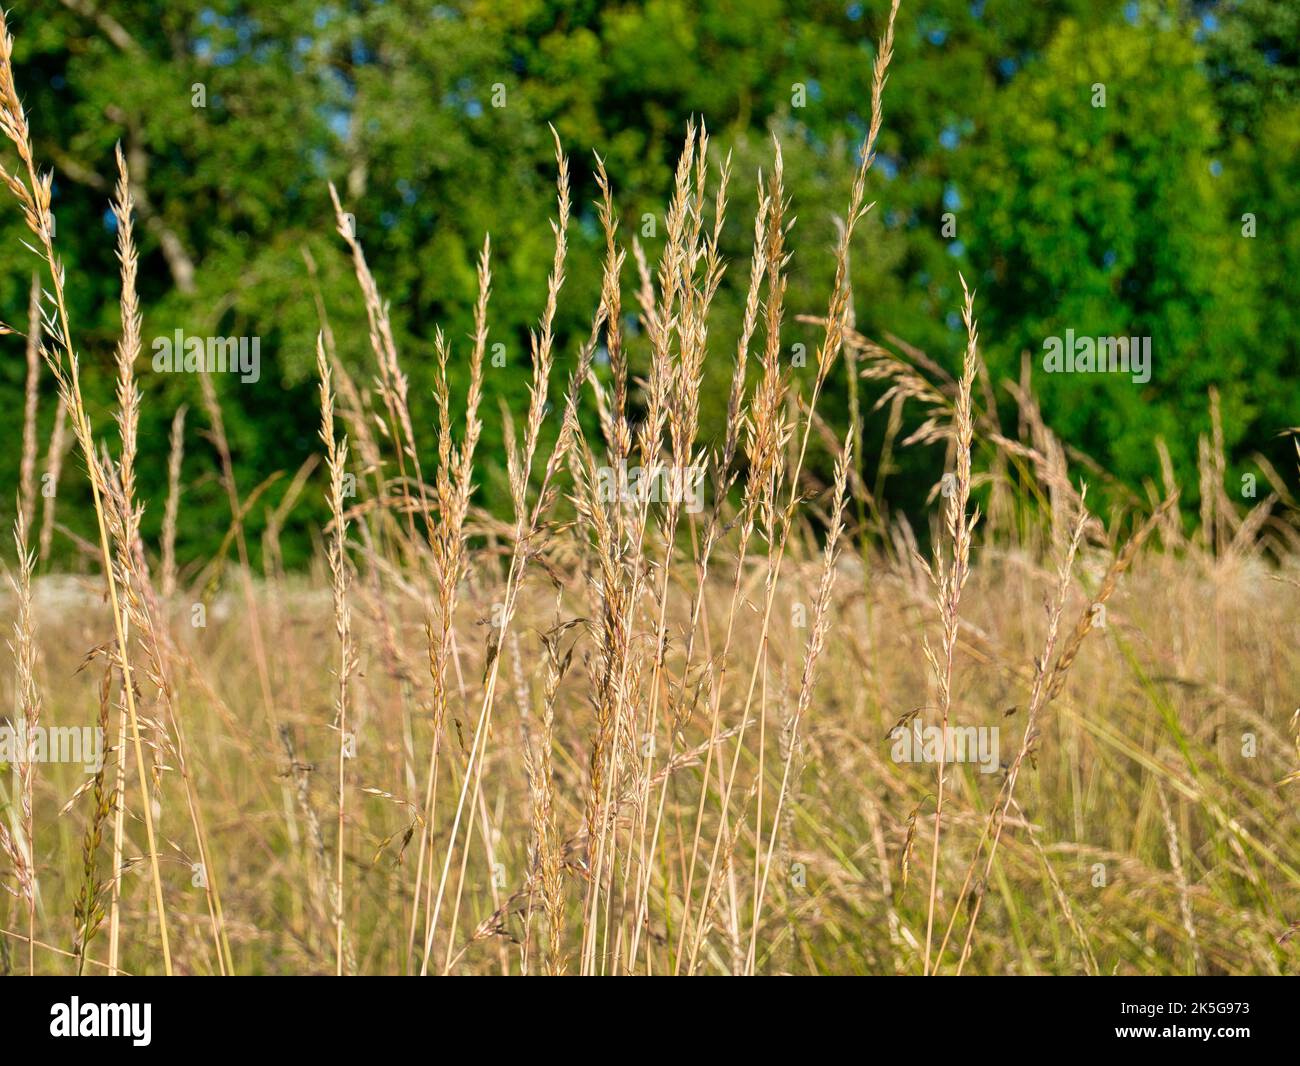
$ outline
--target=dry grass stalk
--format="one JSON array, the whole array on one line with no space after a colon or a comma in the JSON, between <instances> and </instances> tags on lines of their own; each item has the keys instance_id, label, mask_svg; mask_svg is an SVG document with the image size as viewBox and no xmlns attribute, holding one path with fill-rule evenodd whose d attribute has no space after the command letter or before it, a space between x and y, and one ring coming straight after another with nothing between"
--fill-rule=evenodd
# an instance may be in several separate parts
<instances>
[{"instance_id":1,"label":"dry grass stalk","mask_svg":"<svg viewBox=\"0 0 1300 1066\"><path fill-rule=\"evenodd\" d=\"M113 809L121 807L105 786L105 766L101 761L92 778L92 812L82 843L82 876L79 892L74 908L76 927L75 944L78 976L83 973L87 961L90 944L101 926L105 916L101 902L105 886L99 875L99 853L103 839L104 828ZM110 699L112 684L112 664L105 668L99 691L99 726L104 736L108 736ZM119 878L116 867L111 879L115 886ZM110 975L119 972L110 961ZM34 934L29 933L29 946L34 944Z\"/></svg>"},{"instance_id":2,"label":"dry grass stalk","mask_svg":"<svg viewBox=\"0 0 1300 1066\"><path fill-rule=\"evenodd\" d=\"M961 595L969 576L972 534L979 517L978 507L968 518L967 512L971 486L971 447L974 435L974 420L972 414L972 392L978 365L978 330L973 311L973 295L961 278L964 295L962 315L967 334L962 373L956 402L953 431L956 469L948 489L945 525L952 552L951 566L945 564L941 548L936 550L932 574L943 628L942 665L926 641L923 648L939 686L941 725L936 791L935 823L927 911L924 974L931 973L931 944L938 885L938 874L950 715L952 704L952 677L958 632L958 613Z\"/></svg>"},{"instance_id":3,"label":"dry grass stalk","mask_svg":"<svg viewBox=\"0 0 1300 1066\"><path fill-rule=\"evenodd\" d=\"M140 398L134 370L141 348L141 321L136 290L138 260L134 239L133 202L125 160L119 149L117 156L118 174L113 210L117 224L118 255L121 271L121 307L122 335L117 348L117 412L121 449L116 465L105 460L103 476L109 506L108 520L117 548L117 560L126 611L145 655L144 671L155 687L164 712L163 724L158 728L160 753L170 753L180 774L198 855L198 880L204 890L210 920L218 971L224 975L234 966L225 932L217 875L207 841L207 832L191 770L185 733L170 676L170 640L160 627L161 609L155 597L139 527L143 506L137 502L135 484ZM155 761L155 778L161 773Z\"/></svg>"},{"instance_id":4,"label":"dry grass stalk","mask_svg":"<svg viewBox=\"0 0 1300 1066\"><path fill-rule=\"evenodd\" d=\"M874 160L883 113L882 100L893 50L894 25L899 3L894 0L877 52L873 73L871 122L860 153L861 159L850 197L850 204L836 252L836 275L826 317L826 334L818 348L814 384L806 406L807 413L801 440L792 469L787 470L776 461L787 438L783 413L785 384L771 383L760 408L761 387L754 414L765 459L750 484L769 542L765 599L758 641L760 649L766 648L773 604L799 492L800 478L813 428L817 399L843 343L848 306L847 257L854 230L872 205L864 205L866 175ZM741 728L721 801L725 824L755 690L765 659L761 654L754 662L742 711ZM704 890L705 899L709 898L724 830L717 834ZM693 971L704 936L704 913L700 913L689 963ZM772 209L774 216L768 235L785 233L780 222L780 196L773 197ZM774 320L769 309L769 347L779 344L779 305ZM789 497L778 518L775 506L779 485L789 483ZM778 276L783 254L768 254L769 270ZM774 297L769 283L769 308Z\"/></svg>"},{"instance_id":5,"label":"dry grass stalk","mask_svg":"<svg viewBox=\"0 0 1300 1066\"><path fill-rule=\"evenodd\" d=\"M527 505L527 491L544 416L553 361L553 326L559 293L563 284L570 208L568 164L553 130L558 170L558 218L552 225L555 241L555 250L539 332L532 333L533 376L522 449L509 448L507 465L515 511L515 541L499 614L499 623L490 637L482 700L435 898L426 929L421 975L426 975L466 801L472 791L471 805L476 804L499 667L499 650L514 612L525 563L542 516L552 497L550 482L567 451L568 436L563 432L543 475L542 484L531 513ZM580 383L585 377L591 353L588 349L573 380ZM566 406L565 425L569 425L569 408L576 406L575 387L571 382L570 401ZM462 860L461 885L469 848L467 839ZM455 938L448 937L448 958Z\"/></svg>"},{"instance_id":6,"label":"dry grass stalk","mask_svg":"<svg viewBox=\"0 0 1300 1066\"><path fill-rule=\"evenodd\" d=\"M752 976L755 971L758 929L776 841L791 782L791 767L798 740L798 730L811 705L815 667L824 647L830 624L829 610L836 577L840 538L844 529L844 512L847 501L846 482L852 459L852 437L846 439L836 466L832 496L832 516L823 553L823 563L817 594L814 600L809 639L805 653L797 703L788 728L786 752L769 841L760 879L756 879L757 885L745 973ZM760 851L762 840L760 832L758 843Z\"/></svg>"},{"instance_id":7,"label":"dry grass stalk","mask_svg":"<svg viewBox=\"0 0 1300 1066\"><path fill-rule=\"evenodd\" d=\"M351 609L348 598L349 572L346 550L347 519L344 514L344 482L347 466L348 444L346 434L341 440L336 436L331 371L324 352L323 339L318 337L317 356L322 417L320 436L325 448L329 482L328 499L333 521L328 553L336 634L340 645L335 706L335 726L339 736L337 762L337 829L334 901L336 936L336 975L343 976L345 955L344 894L346 764L356 739L348 732L349 681L355 666L355 652L352 639Z\"/></svg>"},{"instance_id":8,"label":"dry grass stalk","mask_svg":"<svg viewBox=\"0 0 1300 1066\"><path fill-rule=\"evenodd\" d=\"M181 491L180 479L184 450L184 427L187 408L183 403L177 409L173 417L169 438L168 477L168 492L164 513L162 537L162 560L161 593L164 601L170 601L175 594L177 581L177 571L175 550Z\"/></svg>"},{"instance_id":9,"label":"dry grass stalk","mask_svg":"<svg viewBox=\"0 0 1300 1066\"><path fill-rule=\"evenodd\" d=\"M237 549L245 608L249 617L254 657L257 667L264 712L273 736L278 729L278 716L272 691L269 668L244 528L244 518L248 510L241 500L219 399L209 373L198 374L202 401L210 426L210 438L218 454L222 487L226 493L231 514L233 540Z\"/></svg>"},{"instance_id":10,"label":"dry grass stalk","mask_svg":"<svg viewBox=\"0 0 1300 1066\"><path fill-rule=\"evenodd\" d=\"M19 483L20 508L25 527L30 530L35 516L35 479L37 444L37 424L39 381L41 356L41 295L39 275L34 273L31 282L26 343L26 368L24 414Z\"/></svg>"},{"instance_id":11,"label":"dry grass stalk","mask_svg":"<svg viewBox=\"0 0 1300 1066\"><path fill-rule=\"evenodd\" d=\"M14 869L20 893L27 906L28 974L34 973L34 953L37 885L34 806L36 772L34 753L35 732L40 725L43 700L35 678L37 657L32 602L32 580L36 559L29 546L27 518L20 500L14 531L18 559L17 576L10 579L16 595L17 611L10 648L14 652L16 671L16 699L20 746L16 768L20 812L21 832L16 840L0 822L0 844Z\"/></svg>"},{"instance_id":12,"label":"dry grass stalk","mask_svg":"<svg viewBox=\"0 0 1300 1066\"><path fill-rule=\"evenodd\" d=\"M1180 913L1188 941L1189 953L1189 975L1195 976L1200 972L1201 962L1191 900L1191 891L1182 859L1178 832L1165 791L1157 781L1156 791L1167 836L1169 859L1177 881Z\"/></svg>"},{"instance_id":13,"label":"dry grass stalk","mask_svg":"<svg viewBox=\"0 0 1300 1066\"><path fill-rule=\"evenodd\" d=\"M420 890L426 878L426 855L430 853L433 814L437 795L438 761L448 708L447 668L452 645L458 587L466 562L466 520L470 504L474 456L482 427L478 412L482 394L483 370L487 339L487 317L491 288L490 239L485 238L478 265L478 293L464 432L459 448L454 445L451 424L451 404L447 374L448 348L440 331L437 338L438 367L435 394L439 415L439 451L436 492L440 520L430 537L437 583L439 614L438 630L427 621L429 670L433 686L433 726L423 812L423 825L417 859L417 875L408 940L408 956L412 954L422 901L426 912L431 911ZM431 870L426 879L432 884Z\"/></svg>"},{"instance_id":14,"label":"dry grass stalk","mask_svg":"<svg viewBox=\"0 0 1300 1066\"><path fill-rule=\"evenodd\" d=\"M972 938L984 897L983 888L987 883L1014 793L1016 781L1024 760L1028 756L1039 736L1038 721L1040 714L1053 697L1052 685L1056 668L1049 668L1056 646L1060 622L1071 582L1073 566L1088 521L1088 512L1081 507L1058 569L1056 597L1048 606L1048 622L1043 651L1036 661L1033 685L1030 697L1022 743L1008 770L1002 787L1000 800L989 814L982 836L954 904L952 915L938 950L934 966L937 971L958 913L971 885L971 879L985 841L989 841L987 857L978 882L974 906L971 911L957 972L960 973L969 955ZM1080 491L1080 498L1086 501L1086 485Z\"/></svg>"},{"instance_id":15,"label":"dry grass stalk","mask_svg":"<svg viewBox=\"0 0 1300 1066\"><path fill-rule=\"evenodd\" d=\"M0 175L22 208L27 226L40 243L39 254L50 272L54 310L45 314L45 329L55 342L53 349L43 349L45 358L57 381L62 399L72 417L75 435L87 467L98 526L100 555L106 577L130 722L141 776L142 791L146 792L143 755L127 646L125 615L120 603L106 519L106 509L91 425L81 394L78 357L72 345L72 335L64 291L65 270L54 249L54 223L51 208L52 172L38 175L26 117L14 82L12 60L13 41L4 14L0 11L0 130L13 144L25 169L25 177L3 170ZM151 810L146 798L143 807L165 970L170 976L172 969L165 908Z\"/></svg>"},{"instance_id":16,"label":"dry grass stalk","mask_svg":"<svg viewBox=\"0 0 1300 1066\"><path fill-rule=\"evenodd\" d=\"M38 560L43 563L48 560L52 544L58 484L64 455L67 449L66 428L67 408L60 394L57 404L55 419L46 453L45 472L43 476L42 507L42 517L39 538Z\"/></svg>"},{"instance_id":17,"label":"dry grass stalk","mask_svg":"<svg viewBox=\"0 0 1300 1066\"><path fill-rule=\"evenodd\" d=\"M381 297L357 236L355 218L343 210L332 182L328 187L336 215L337 231L349 248L353 259L354 269L364 300L370 328L369 336L379 371L378 388L388 416L387 433L396 444L400 487L404 495L410 494L406 463L411 460L415 480L420 490L420 502L406 507L409 561L416 562L419 558L413 511L417 506L423 514L426 530L432 538L431 521L409 407L409 388L407 376L401 370L387 308Z\"/></svg>"}]
</instances>

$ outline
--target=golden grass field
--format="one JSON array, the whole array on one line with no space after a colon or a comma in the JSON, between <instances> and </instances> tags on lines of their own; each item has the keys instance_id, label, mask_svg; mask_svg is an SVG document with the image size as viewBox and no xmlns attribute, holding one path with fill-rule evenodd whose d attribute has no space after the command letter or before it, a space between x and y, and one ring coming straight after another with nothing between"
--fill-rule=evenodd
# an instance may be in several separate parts
<instances>
[{"instance_id":1,"label":"golden grass field","mask_svg":"<svg viewBox=\"0 0 1300 1066\"><path fill-rule=\"evenodd\" d=\"M19 161L5 176L46 272L27 334L29 397L14 554L2 611L14 662L4 678L8 726L102 726L109 752L99 772L18 752L0 782L0 970L13 973L337 974L1289 974L1300 961L1300 653L1297 649L1300 525L1285 471L1259 500L1230 497L1218 432L1202 441L1198 515L1185 515L1171 472L1143 498L1127 495L1050 432L1026 379L994 383L980 361L977 295L966 292L960 375L901 343L880 344L855 331L847 262L881 123L896 2L876 61L871 123L823 309L784 306L791 218L778 147L761 183L751 263L724 265L717 252L729 168L714 166L703 129L688 132L657 264L626 240L602 169L605 281L588 339L561 353L551 332L568 256L569 163L558 140L554 263L533 339L531 401L526 412L479 411L491 304L491 244L482 249L475 336L437 343L437 450L422 453L388 310L337 195L337 227L367 304L373 362L361 376L343 366L322 307L320 463L304 465L272 508L255 573L244 523L251 492L231 458L214 387L201 375L202 419L233 516L224 553L196 568L176 566L182 417L173 436L167 500L137 498L138 441L140 336L130 184L123 165L115 199L123 302L115 420L91 424L41 163L34 158L0 23L0 124ZM56 503L36 493L35 383L52 374L77 458L68 475L91 478L99 540L80 543L81 572L55 575L42 564ZM894 449L929 447L947 458L922 535L881 503ZM310 573L283 572L276 531L305 494L324 492L332 514ZM483 418L507 417L512 515L492 516L474 504L475 473L504 461L477 448ZM709 335L709 304L725 267L749 278L749 298L738 338ZM701 471L702 495L609 492L611 470ZM899 758L899 739L936 726L979 731L984 764L939 744L928 758ZM727 424L701 432L700 384L705 357L735 366ZM859 382L868 381L890 414L883 457L864 475ZM824 340L806 368L790 367L781 330L797 313L821 323ZM855 423L841 440L817 413L825 393L847 387ZM633 372L620 330L627 309L639 314L651 358ZM1094 515L1084 483L1105 484L1122 503ZM1003 429L991 398L1009 391L1019 411L1016 429ZM140 533L144 506L165 515L158 544ZM451 364L468 367L469 393L449 395ZM902 411L924 415L920 430L900 440ZM829 484L813 475L812 453L831 457ZM598 435L578 413L598 411Z\"/></svg>"}]
</instances>

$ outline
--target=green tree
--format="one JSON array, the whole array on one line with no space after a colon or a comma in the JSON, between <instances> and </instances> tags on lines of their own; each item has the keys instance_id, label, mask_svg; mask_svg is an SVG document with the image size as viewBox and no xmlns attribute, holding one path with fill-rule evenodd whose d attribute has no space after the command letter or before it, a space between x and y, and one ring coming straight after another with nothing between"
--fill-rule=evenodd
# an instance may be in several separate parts
<instances>
[{"instance_id":1,"label":"green tree","mask_svg":"<svg viewBox=\"0 0 1300 1066\"><path fill-rule=\"evenodd\" d=\"M652 259L659 252L673 166L692 116L709 126L717 165L732 151L731 211L722 241L731 266L717 297L703 408L705 434L719 424L748 262L756 169L771 170L773 134L781 140L795 225L787 305L791 315L823 311L833 268L831 253L868 116L871 64L887 3L687 0L605 3L594 0L461 0L447 4L221 0L32 0L15 14L18 73L42 159L56 168L55 206L89 397L107 434L117 322L113 235L105 216L116 140L126 148L138 188L145 340L174 332L260 337L264 372L256 386L223 381L220 394L244 494L276 471L290 472L317 449L313 368L318 285L344 360L365 383L373 374L363 307L333 223L326 182L336 183L391 309L422 444L432 446L431 367L436 328L450 338L454 376L468 353L477 251L491 232L494 276L490 338L508 357L486 380L484 456L501 454L500 406L518 411L527 390L528 337L544 296L554 207L553 123L571 159L575 214L556 334L562 361L587 334L602 258L591 158L600 151L613 181L625 241L636 235ZM1004 372L1059 327L1155 336L1156 379L1147 387L1043 381L1051 416L1064 435L1134 481L1154 471L1150 434L1164 432L1186 474L1209 383L1218 383L1239 454L1257 447L1294 403L1283 370L1294 367L1300 327L1287 294L1296 263L1294 52L1286 3L1195 4L1155 26L1119 0L1003 4L972 0L907 0L900 22L880 150L851 264L858 326L872 337L891 331L954 366L960 352L958 268L975 281L988 356ZM145 535L156 536L162 515L167 427L178 403L191 404L180 548L194 561L216 552L228 519L193 379L142 372ZM0 275L0 319L21 323L31 271L16 211L0 212L0 238L12 253ZM894 479L895 505L919 512L939 458L921 451L900 457L909 476ZM287 563L305 561L320 504L309 492L284 533ZM84 532L83 478L64 476L60 518ZM821 408L837 428L848 417L845 380L834 377ZM20 410L21 357L3 362L0 392ZM485 467L480 502L501 504L505 472ZM867 423L863 469L873 469L884 418ZM0 449L16 472L20 421L8 420ZM786 344L815 344L816 330L789 322ZM1107 81L1109 107L1090 109L1088 86ZM627 322L634 371L644 370L643 341ZM1216 105L1244 119L1236 132L1220 130ZM55 402L46 381L41 430L48 435ZM1240 215L1257 215L1260 235L1242 239ZM263 514L248 516L255 549Z\"/></svg>"},{"instance_id":2,"label":"green tree","mask_svg":"<svg viewBox=\"0 0 1300 1066\"><path fill-rule=\"evenodd\" d=\"M1199 54L1187 25L1153 20L1136 31L1120 25L1091 30L1064 22L1046 53L1003 94L977 149L967 157L966 188L973 202L969 256L983 279L984 332L990 362L1011 373L1028 350L1048 421L1065 437L1131 483L1156 470L1152 437L1164 435L1183 485L1195 486L1196 431L1208 428L1207 389L1214 384L1222 392L1229 447L1247 435L1258 394L1279 384L1281 363L1277 353L1250 358L1255 279L1215 151L1219 137L1213 95L1198 65ZM1143 385L1119 374L1048 374L1043 371L1044 342L1069 330L1082 337L1150 336L1152 349L1151 380Z\"/></svg>"}]
</instances>

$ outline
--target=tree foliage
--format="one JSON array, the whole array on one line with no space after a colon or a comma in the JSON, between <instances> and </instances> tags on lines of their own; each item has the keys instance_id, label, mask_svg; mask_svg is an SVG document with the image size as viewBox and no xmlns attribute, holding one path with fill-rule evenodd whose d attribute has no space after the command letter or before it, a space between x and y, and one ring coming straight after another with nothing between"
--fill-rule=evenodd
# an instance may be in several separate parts
<instances>
[{"instance_id":1,"label":"tree foliage","mask_svg":"<svg viewBox=\"0 0 1300 1066\"><path fill-rule=\"evenodd\" d=\"M732 212L723 238L732 267L717 300L716 351L730 353L742 298L757 169L771 169L774 137L780 139L795 216L788 308L814 314L823 308L833 268L831 249L868 117L873 46L886 4L700 0L413 3L30 0L14 10L18 72L42 159L55 168L58 229L89 388L107 430L116 322L116 274L107 204L114 143L122 141L138 186L145 340L173 333L260 337L264 371L258 384L219 383L242 492L279 470L291 474L316 447L313 371L318 286L343 358L363 380L371 375L364 310L332 221L326 182L336 183L389 302L422 439L432 443L433 336L440 326L451 340L453 367L467 355L479 247L491 233L494 275L490 343L503 345L508 365L490 370L485 410L520 409L527 391L528 336L544 296L554 210L552 123L573 161L575 220L557 330L562 354L586 336L600 276L592 153L607 161L626 238L657 254L675 159L691 116L707 123L718 160L733 154ZM1258 451L1284 456L1275 434L1294 423L1300 328L1293 283L1300 261L1295 5L1267 0L1179 5L1061 0L1034 4L933 0L903 5L882 142L852 260L857 327L869 335L897 334L951 367L960 356L957 270L977 285L984 351L996 375L1016 376L1024 351L1039 366L1043 339L1070 328L1080 335L1150 335L1154 344L1151 382L1034 374L1049 419L1067 439L1134 486L1159 470L1151 438L1163 434L1193 499L1196 434L1207 427L1206 388L1219 387L1233 458L1243 465ZM217 550L230 516L199 414L188 437L180 544L197 559ZM144 373L141 485L148 535L161 523L167 429L176 406L199 401L191 376ZM22 223L11 210L0 216L0 235L10 252L0 279L4 321L22 323L33 264L21 247ZM939 458L909 453L893 491L901 508L921 508ZM288 565L305 560L317 503L305 500L285 532ZM11 338L0 381L9 411L21 411L21 338ZM719 423L728 374L720 358L706 376L705 427ZM834 422L848 418L843 374L833 379L825 410ZM3 452L16 478L22 419L9 418ZM502 502L504 470L484 474L481 503ZM483 451L501 455L500 419L487 417ZM55 397L43 391L41 433L49 435ZM791 324L788 343L815 343L812 328ZM866 425L867 452L881 440L882 418ZM75 499L80 481L65 475L60 491ZM1106 107L1092 106L1096 83L1105 85ZM1256 218L1255 237L1242 236L1245 214ZM633 358L645 356L628 322ZM255 542L261 504L248 517ZM76 529L77 506L60 514Z\"/></svg>"}]
</instances>

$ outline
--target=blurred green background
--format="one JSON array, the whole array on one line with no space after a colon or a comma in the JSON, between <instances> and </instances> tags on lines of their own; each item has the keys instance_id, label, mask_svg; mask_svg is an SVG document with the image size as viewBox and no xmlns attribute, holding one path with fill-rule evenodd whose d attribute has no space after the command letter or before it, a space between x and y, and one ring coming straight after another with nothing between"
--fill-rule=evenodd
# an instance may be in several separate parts
<instances>
[{"instance_id":1,"label":"blurred green background","mask_svg":"<svg viewBox=\"0 0 1300 1066\"><path fill-rule=\"evenodd\" d=\"M575 215L558 323L561 373L589 328L602 258L591 153L605 158L628 242L649 213L661 220L646 250L657 255L673 166L690 116L705 119L718 157L733 152L727 278L716 302L703 427L720 427L747 267L757 168L771 168L773 134L781 140L795 224L787 306L793 314L823 312L833 271L834 217L844 211L869 110L871 66L887 2L783 3L767 0L598 2L374 3L22 0L11 11L17 73L41 162L55 168L55 207L85 385L101 436L109 434L118 283L109 205L115 141L123 142L137 186L145 344L171 333L261 337L260 382L218 382L242 493L278 469L290 474L319 443L313 348L319 323L302 250L313 257L341 355L363 380L373 374L363 306L331 216L326 180L337 183L392 312L419 432L433 453L433 330L447 331L457 374L468 357L476 253L490 231L494 252L490 342L505 344L509 365L488 370L479 501L495 508L505 501L500 405L521 413L529 380L527 338L544 301L554 207L553 123L571 159ZM1300 422L1300 63L1300 5L1294 0L1176 3L1099 0L903 0L870 199L877 205L857 234L852 262L857 327L873 338L893 332L953 368L961 356L958 270L976 287L982 346L995 380L1018 376L1023 351L1040 367L1043 338L1064 333L1152 337L1152 379L1140 386L1123 376L1033 375L1049 424L1132 487L1159 473L1153 437L1166 437L1190 508L1196 506L1196 437L1209 429L1207 387L1218 385L1233 478L1262 453L1294 477L1294 454L1282 431ZM178 553L182 564L212 555L230 520L194 378L153 373L142 360L141 492L149 538L161 525L169 420L181 402L190 406ZM0 318L24 329L33 258L12 202L0 214ZM0 372L8 485L2 518L11 520L22 429L23 338L5 337ZM890 487L891 506L918 517L943 460L934 450L907 449ZM305 562L321 503L312 488L283 534L286 565ZM73 455L59 485L59 521L86 529L85 480ZM835 426L847 421L844 366L831 378L824 409ZM874 472L885 413L868 416L863 467ZM286 476L249 515L250 544L288 481ZM56 401L47 374L41 398L42 464ZM791 322L787 342L815 344L816 331ZM1105 84L1106 107L1093 107L1094 83Z\"/></svg>"}]
</instances>

